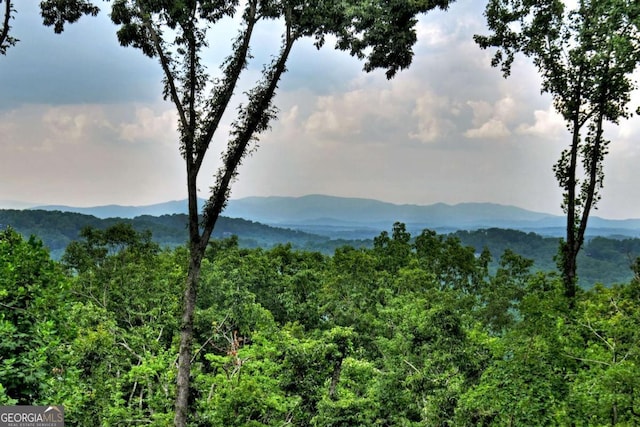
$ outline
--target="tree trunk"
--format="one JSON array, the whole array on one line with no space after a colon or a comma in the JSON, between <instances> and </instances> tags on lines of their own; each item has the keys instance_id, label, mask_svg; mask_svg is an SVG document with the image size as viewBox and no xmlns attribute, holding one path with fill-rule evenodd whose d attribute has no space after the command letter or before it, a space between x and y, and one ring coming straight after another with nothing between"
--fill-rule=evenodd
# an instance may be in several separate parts
<instances>
[{"instance_id":1,"label":"tree trunk","mask_svg":"<svg viewBox=\"0 0 640 427\"><path fill-rule=\"evenodd\" d=\"M567 214L566 231L566 241L561 248L561 268L566 297L571 301L575 298L576 290L577 262L577 255L581 245L576 236L577 227L576 220L576 175L578 154L580 142L580 130L579 115L575 114L572 125L573 129L569 166L566 172L567 176L566 191Z\"/></svg>"},{"instance_id":2,"label":"tree trunk","mask_svg":"<svg viewBox=\"0 0 640 427\"><path fill-rule=\"evenodd\" d=\"M337 400L336 391L340 378L341 370L344 357L340 356L335 362L329 391L329 397L333 400Z\"/></svg>"},{"instance_id":3,"label":"tree trunk","mask_svg":"<svg viewBox=\"0 0 640 427\"><path fill-rule=\"evenodd\" d=\"M192 355L193 330L197 288L202 260L209 240L218 218L226 203L230 186L239 165L247 153L248 144L255 136L261 123L268 112L280 78L286 69L285 65L295 39L290 36L290 28L287 22L286 39L280 57L273 65L271 73L265 72L266 84L262 91L257 92L255 98L250 100L249 107L254 107L255 114L248 115L246 126L236 141L230 145L218 182L212 191L209 202L204 209L202 223L198 215L196 180L200 163L192 160L194 151L191 147L197 144L187 144L186 156L187 160L187 182L189 202L190 264L185 288L183 314L181 327L174 423L175 427L186 427L187 423L189 402L190 367Z\"/></svg>"},{"instance_id":4,"label":"tree trunk","mask_svg":"<svg viewBox=\"0 0 640 427\"><path fill-rule=\"evenodd\" d=\"M193 329L196 303L197 285L199 280L202 257L198 248L192 247L190 264L184 292L184 309L181 324L177 380L177 391L175 403L175 408L174 425L177 427L186 427L189 401L190 368L192 353Z\"/></svg>"}]
</instances>

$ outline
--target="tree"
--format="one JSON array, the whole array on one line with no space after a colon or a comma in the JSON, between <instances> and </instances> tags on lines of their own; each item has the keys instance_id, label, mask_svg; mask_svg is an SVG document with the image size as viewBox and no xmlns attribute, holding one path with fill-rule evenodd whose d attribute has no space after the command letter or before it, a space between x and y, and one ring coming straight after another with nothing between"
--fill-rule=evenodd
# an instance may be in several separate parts
<instances>
[{"instance_id":1,"label":"tree","mask_svg":"<svg viewBox=\"0 0 640 427\"><path fill-rule=\"evenodd\" d=\"M568 402L571 407L572 420L577 421L582 420L583 425L636 425L640 418L637 399L640 386L640 338L638 300L632 285L616 285L610 288L598 285L587 292L576 304L575 316L573 320L576 338L573 347L568 349L568 357L575 359L581 368L574 374Z\"/></svg>"},{"instance_id":2,"label":"tree","mask_svg":"<svg viewBox=\"0 0 640 427\"><path fill-rule=\"evenodd\" d=\"M58 324L58 344L55 349L54 377L46 382L44 400L59 402L65 406L65 417L74 425L95 425L96 420L101 420L101 425L144 423L148 425L167 426L173 417L172 399L167 396L174 390L175 338L178 332L181 306L180 296L174 291L181 286L186 268L185 250L181 247L173 251L161 250L151 239L150 233L137 232L128 224L119 223L103 230L86 227L81 232L81 239L69 245L62 261L71 273L69 290L60 311L64 313Z\"/></svg>"},{"instance_id":3,"label":"tree","mask_svg":"<svg viewBox=\"0 0 640 427\"><path fill-rule=\"evenodd\" d=\"M0 401L4 404L33 404L41 399L44 392L44 382L53 376L51 354L59 340L57 332L63 316L62 308L69 284L58 265L50 259L47 249L43 247L42 242L33 236L26 240L12 228L0 230L0 333L2 337L0 344Z\"/></svg>"},{"instance_id":4,"label":"tree","mask_svg":"<svg viewBox=\"0 0 640 427\"><path fill-rule=\"evenodd\" d=\"M0 0L0 8L2 9L0 12L0 18L2 19L0 29L0 55L7 55L7 49L12 46L15 46L18 40L9 34L9 30L11 30L10 22L14 17L13 15L16 11L12 5L11 0ZM4 1L4 5L1 3Z\"/></svg>"},{"instance_id":5,"label":"tree","mask_svg":"<svg viewBox=\"0 0 640 427\"><path fill-rule=\"evenodd\" d=\"M49 11L55 11L55 15L45 16L45 23L50 22L48 25L54 21L59 22L76 22L82 15L89 14L95 16L98 12L98 8L92 5L85 0L55 0L55 8L49 8ZM19 40L10 35L11 26L10 22L13 18L16 11L14 7L15 0L0 0L0 55L5 55L8 48L14 46Z\"/></svg>"},{"instance_id":6,"label":"tree","mask_svg":"<svg viewBox=\"0 0 640 427\"><path fill-rule=\"evenodd\" d=\"M364 71L384 68L388 79L410 65L413 56L412 47L416 40L416 16L436 8L446 9L452 0L388 1L350 1L249 0L241 4L237 1L188 0L182 1L115 0L112 4L111 20L120 27L117 33L121 45L139 48L146 56L158 58L164 74L164 96L174 104L179 118L180 150L186 165L189 217L188 221L190 260L184 292L184 301L178 367L175 424L182 427L186 424L189 398L189 378L196 293L201 264L210 237L217 220L227 201L232 183L244 158L254 150L257 137L267 129L277 113L273 101L279 81L286 70L287 59L295 43L304 37L313 37L317 47L321 47L329 34L336 37L336 48L365 60ZM282 30L282 42L280 50L271 63L263 68L261 80L248 92L246 102L240 105L236 118L232 123L228 142L207 203L200 214L197 202L197 179L212 140L229 105L242 73L251 57L250 48L256 25L269 20L280 22ZM216 79L206 71L201 59L210 41L207 31L226 17L240 18L240 31L232 47L232 53L222 64L222 77ZM96 13L96 7L88 0L45 0L40 4L45 25L53 25L56 32L62 32L65 23L76 19L83 13Z\"/></svg>"},{"instance_id":7,"label":"tree","mask_svg":"<svg viewBox=\"0 0 640 427\"><path fill-rule=\"evenodd\" d=\"M434 230L425 229L415 240L414 245L418 260L424 268L434 273L442 288L453 288L462 290L472 295L476 294L481 287L484 279L488 274L488 264L490 260L490 252L483 250L480 256L476 258L474 248L470 246L463 246L458 237L438 235Z\"/></svg>"},{"instance_id":8,"label":"tree","mask_svg":"<svg viewBox=\"0 0 640 427\"><path fill-rule=\"evenodd\" d=\"M0 13L0 18L2 19L0 29L0 54L5 55L7 50L10 46L14 46L18 40L14 38L9 34L10 26L10 20L13 19L13 13L15 13L11 0L0 0L0 8L2 9Z\"/></svg>"},{"instance_id":9,"label":"tree","mask_svg":"<svg viewBox=\"0 0 640 427\"><path fill-rule=\"evenodd\" d=\"M568 373L572 371L573 360L564 356L564 349L571 336L567 337L567 314L562 282L554 277L539 273L529 277L525 285L524 296L516 305L519 319L513 324L508 326L500 338L477 331L474 336L491 351L492 358L480 374L478 382L465 389L453 425L516 426L534 426L583 425L571 423L562 408L569 390Z\"/></svg>"},{"instance_id":10,"label":"tree","mask_svg":"<svg viewBox=\"0 0 640 427\"><path fill-rule=\"evenodd\" d=\"M640 61L640 3L626 0L580 0L575 9L569 11L561 0L490 0L485 11L489 28L493 33L488 36L474 36L481 48L498 47L492 62L493 67L500 65L505 77L509 75L515 54L520 52L532 59L542 78L542 92L547 92L553 97L554 107L563 117L571 136L570 147L564 150L554 169L559 185L564 191L563 208L567 216L565 240L561 242L558 263L562 274L566 295L572 299L576 292L576 258L583 244L589 215L600 199L604 176L603 163L609 142L604 136L604 122L616 123L630 116L628 106L631 92L636 86L631 76Z\"/></svg>"}]
</instances>

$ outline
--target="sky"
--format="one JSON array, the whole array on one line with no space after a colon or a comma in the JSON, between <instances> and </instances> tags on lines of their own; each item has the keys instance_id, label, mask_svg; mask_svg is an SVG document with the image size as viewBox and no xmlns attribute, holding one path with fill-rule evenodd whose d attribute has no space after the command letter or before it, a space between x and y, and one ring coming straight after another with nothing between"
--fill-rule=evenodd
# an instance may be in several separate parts
<instances>
[{"instance_id":1,"label":"sky","mask_svg":"<svg viewBox=\"0 0 640 427\"><path fill-rule=\"evenodd\" d=\"M518 58L508 79L489 64L493 52L479 49L471 36L487 32L482 14L484 1L458 0L446 11L434 11L420 18L413 65L389 81L382 71L364 73L361 62L327 44L318 51L308 39L295 46L276 99L279 114L270 131L261 136L257 150L242 164L231 198L254 196L298 196L314 194L369 198L400 204L487 202L516 206L536 211L560 214L561 194L551 168L571 139L561 118L555 113L549 96L540 94L540 80L529 59ZM11 33L21 41L0 58L0 200L47 204L90 206L111 204L142 205L186 198L184 165L178 151L175 107L162 99L161 68L156 60L144 57L140 51L119 46L105 9L97 18L85 17L59 35L41 25L36 0L19 1ZM605 186L596 215L607 218L640 218L640 117L606 128L612 142L605 163ZM254 58L245 73L235 103L257 78L263 63L277 52L279 37L277 22L260 28L252 50ZM228 20L217 28L205 60L214 75L238 29ZM223 131L215 139L198 181L202 197L207 197L227 135ZM640 94L633 92L631 109L640 105Z\"/></svg>"}]
</instances>

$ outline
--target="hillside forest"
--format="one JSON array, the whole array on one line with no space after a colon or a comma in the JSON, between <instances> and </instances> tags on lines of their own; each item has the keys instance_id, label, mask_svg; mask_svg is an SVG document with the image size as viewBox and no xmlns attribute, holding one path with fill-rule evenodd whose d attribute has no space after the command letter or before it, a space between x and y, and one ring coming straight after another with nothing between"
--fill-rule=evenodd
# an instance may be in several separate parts
<instances>
[{"instance_id":1,"label":"hillside forest","mask_svg":"<svg viewBox=\"0 0 640 427\"><path fill-rule=\"evenodd\" d=\"M342 246L331 255L279 245L268 249L240 247L236 237L210 241L203 262L196 316L189 425L198 426L553 426L628 426L640 424L640 316L640 260L633 265L634 278L625 283L581 290L570 304L557 271L532 271L533 262L507 249L495 260L490 252L463 245L458 237L441 235L429 230L413 236L398 222L374 239L372 247ZM24 238L10 227L0 232L0 404L64 404L67 426L169 425L172 421L181 305L180 294L189 257L185 245L163 248L152 240L150 232L137 232L130 224L118 223L103 229L85 227L79 239L70 243L60 261L54 261L38 237Z\"/></svg>"},{"instance_id":2,"label":"hillside forest","mask_svg":"<svg viewBox=\"0 0 640 427\"><path fill-rule=\"evenodd\" d=\"M39 237L49 250L52 259L60 260L67 246L79 237L82 229L88 226L99 229L105 229L120 223L130 224L137 232L151 232L153 241L163 247L173 248L185 244L188 236L185 226L187 219L185 214L177 214L156 216L144 215L130 219L112 218L99 219L94 216L69 212L34 210L0 210L0 228L9 225L26 238L33 234ZM341 246L351 246L355 248L372 248L375 240L363 234L356 238L331 237L326 235L306 232L294 229L275 227L239 218L221 217L212 235L218 239L237 235L239 248L270 248L282 244L290 244L295 249L331 255ZM532 271L553 271L556 267L559 241L557 237L543 236L533 232L493 227L445 232L436 230L445 237L450 236L459 239L462 245L473 247L477 255L487 248L493 256L489 264L489 271L493 273L499 266L499 256L507 249L533 261ZM606 285L627 282L634 276L630 266L640 254L640 238L613 235L608 237L590 236L579 256L578 271L578 284L585 289L599 283ZM407 224L406 228L410 233L419 234L423 229Z\"/></svg>"},{"instance_id":3,"label":"hillside forest","mask_svg":"<svg viewBox=\"0 0 640 427\"><path fill-rule=\"evenodd\" d=\"M488 32L472 37L479 48L488 49L487 62L508 78L521 56L535 65L541 92L548 95L567 132L559 158L552 168L560 190L566 222L564 237L553 242L555 256L537 262L505 244L479 248L463 242L485 239L516 241L523 235L497 229L446 235L427 229L415 232L399 221L369 242L355 245L344 242L324 250L295 248L290 244L242 246L234 234L214 236L242 164L277 118L276 96L294 47L307 38L319 49L326 41L360 61L365 72L381 71L388 80L412 64L420 16L437 9L446 12L453 0L406 1L190 0L113 0L108 13L119 43L155 60L162 75L162 98L176 108L177 144L186 175L187 217L164 217L160 228L172 235L168 222L180 221L187 238L174 245L158 245L151 232L117 221L100 228L87 224L55 259L37 234L26 237L11 226L0 228L0 405L63 405L68 426L372 426L632 426L640 424L640 261L635 240L612 242L587 238L587 225L602 196L612 128L640 111L630 105L637 89L635 78L640 59L640 2L625 0L488 0L484 13ZM104 13L93 0L42 0L39 5L43 24L58 34L85 15ZM256 43L271 23L281 40L248 88L242 85ZM205 65L216 46L214 32L229 17L237 34L216 72ZM1 0L0 55L20 46L10 29L18 2ZM592 283L583 267L597 272L600 265L579 256L612 260L628 275L615 277L613 284ZM518 246L530 252L544 251L545 240L528 234ZM201 209L197 203L201 177L208 177L209 196ZM217 171L205 170L207 154L213 146L220 159Z\"/></svg>"}]
</instances>

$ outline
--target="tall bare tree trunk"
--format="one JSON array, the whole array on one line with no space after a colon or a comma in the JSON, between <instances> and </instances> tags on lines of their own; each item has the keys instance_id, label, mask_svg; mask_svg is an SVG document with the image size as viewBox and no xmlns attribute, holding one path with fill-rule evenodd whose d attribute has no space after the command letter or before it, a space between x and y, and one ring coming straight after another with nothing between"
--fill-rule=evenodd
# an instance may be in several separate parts
<instances>
[{"instance_id":1,"label":"tall bare tree trunk","mask_svg":"<svg viewBox=\"0 0 640 427\"><path fill-rule=\"evenodd\" d=\"M196 305L197 285L199 280L201 263L202 257L193 253L193 247L184 293L184 305L183 314L181 322L179 355L178 359L177 390L175 405L175 410L174 423L176 427L186 427L188 411L191 365L193 333L194 317Z\"/></svg>"}]
</instances>

